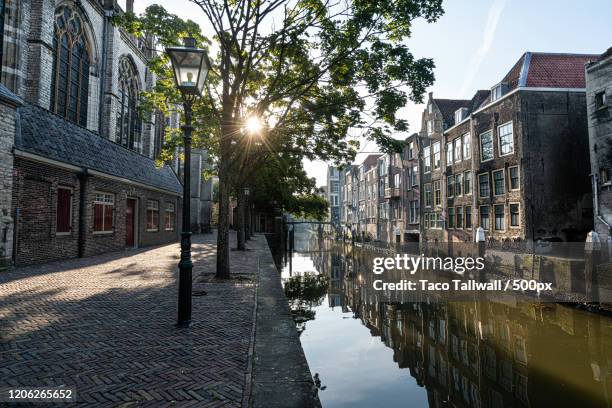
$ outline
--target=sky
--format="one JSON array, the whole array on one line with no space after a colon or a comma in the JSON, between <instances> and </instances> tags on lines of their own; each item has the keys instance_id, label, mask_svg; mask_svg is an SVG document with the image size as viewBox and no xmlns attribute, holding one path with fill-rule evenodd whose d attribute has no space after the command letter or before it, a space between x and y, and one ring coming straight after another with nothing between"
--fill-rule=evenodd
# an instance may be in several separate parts
<instances>
[{"instance_id":1,"label":"sky","mask_svg":"<svg viewBox=\"0 0 612 408\"><path fill-rule=\"evenodd\" d=\"M416 58L434 58L436 83L427 91L434 93L434 97L453 99L470 99L477 89L488 89L498 83L525 51L572 53L602 53L612 45L612 26L609 19L612 14L612 0L446 0L442 2L445 13L436 23L428 23L422 20L415 21L411 38L405 41ZM190 18L206 28L206 18L198 7L187 0L135 0L135 12L141 12L150 4L160 4L173 13L185 18ZM401 112L400 116L408 120L411 134L421 129L421 114L425 106L410 102ZM310 177L316 177L318 186L326 184L327 165L322 162L305 161L304 165ZM368 152L378 152L377 146L362 139L360 150L365 152L357 156L356 163L360 163Z\"/></svg>"}]
</instances>

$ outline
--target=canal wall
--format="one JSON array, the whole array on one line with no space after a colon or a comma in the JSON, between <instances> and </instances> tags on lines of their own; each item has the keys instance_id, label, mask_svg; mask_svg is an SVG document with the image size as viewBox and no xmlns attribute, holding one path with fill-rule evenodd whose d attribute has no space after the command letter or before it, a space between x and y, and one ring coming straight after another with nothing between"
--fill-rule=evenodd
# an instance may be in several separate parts
<instances>
[{"instance_id":1,"label":"canal wall","mask_svg":"<svg viewBox=\"0 0 612 408\"><path fill-rule=\"evenodd\" d=\"M284 408L288 407L313 408L321 407L316 388L302 348L300 340L281 284L280 275L271 252L268 248L266 252L259 257L259 276L256 319L256 328L253 357L251 396L248 406L256 408ZM274 241L267 237L269 243Z\"/></svg>"}]
</instances>

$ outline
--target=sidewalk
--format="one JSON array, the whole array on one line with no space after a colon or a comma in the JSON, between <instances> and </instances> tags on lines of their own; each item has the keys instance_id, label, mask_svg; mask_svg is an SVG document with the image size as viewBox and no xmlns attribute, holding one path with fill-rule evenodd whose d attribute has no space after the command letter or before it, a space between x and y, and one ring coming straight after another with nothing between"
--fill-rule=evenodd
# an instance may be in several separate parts
<instances>
[{"instance_id":1,"label":"sidewalk","mask_svg":"<svg viewBox=\"0 0 612 408\"><path fill-rule=\"evenodd\" d=\"M261 255L270 256L264 236L257 236L248 242L249 252L231 251L231 272L242 277L228 282L202 283L214 274L216 237L212 235L193 236L194 290L205 290L207 295L193 298L192 328L185 330L175 329L179 248L177 244L24 268L0 274L0 388L23 386L36 387L66 385L77 387L77 400L89 406L176 406L237 407L249 399L245 389L253 329L258 263Z\"/></svg>"}]
</instances>

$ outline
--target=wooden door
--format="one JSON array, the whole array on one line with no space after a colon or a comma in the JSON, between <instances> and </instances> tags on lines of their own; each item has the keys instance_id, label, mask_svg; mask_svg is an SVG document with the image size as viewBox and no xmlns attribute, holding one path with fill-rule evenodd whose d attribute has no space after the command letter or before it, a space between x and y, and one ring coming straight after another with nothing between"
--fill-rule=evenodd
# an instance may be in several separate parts
<instances>
[{"instance_id":1,"label":"wooden door","mask_svg":"<svg viewBox=\"0 0 612 408\"><path fill-rule=\"evenodd\" d=\"M131 248L135 247L135 231L136 209L136 199L127 199L126 216L126 247Z\"/></svg>"}]
</instances>

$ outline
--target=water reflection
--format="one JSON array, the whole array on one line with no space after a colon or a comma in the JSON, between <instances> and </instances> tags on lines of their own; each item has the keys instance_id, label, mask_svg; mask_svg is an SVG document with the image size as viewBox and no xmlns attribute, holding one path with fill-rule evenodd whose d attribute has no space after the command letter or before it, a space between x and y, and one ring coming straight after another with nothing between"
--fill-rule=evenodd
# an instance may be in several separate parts
<instances>
[{"instance_id":1,"label":"water reflection","mask_svg":"<svg viewBox=\"0 0 612 408\"><path fill-rule=\"evenodd\" d=\"M300 305L310 312L314 320L302 321L302 343L312 372L317 374L322 386L320 397L324 407L357 406L464 407L609 407L612 393L609 368L611 319L553 303L521 302L512 297L486 302L446 302L435 295L399 292L396 299L383 298L371 288L370 253L331 243L319 245L311 239L306 239L282 272L284 281L310 271L327 277L330 286L316 300Z\"/></svg>"}]
</instances>

